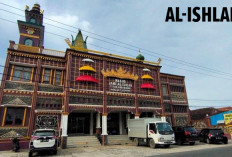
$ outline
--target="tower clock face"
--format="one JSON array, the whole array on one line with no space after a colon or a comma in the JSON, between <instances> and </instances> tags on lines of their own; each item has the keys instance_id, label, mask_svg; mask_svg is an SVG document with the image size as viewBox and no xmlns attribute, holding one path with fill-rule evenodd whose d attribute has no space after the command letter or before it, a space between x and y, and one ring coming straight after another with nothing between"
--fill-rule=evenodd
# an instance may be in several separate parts
<instances>
[{"instance_id":1,"label":"tower clock face","mask_svg":"<svg viewBox=\"0 0 232 157\"><path fill-rule=\"evenodd\" d=\"M27 29L27 33L29 34L33 34L34 32L34 30L32 29Z\"/></svg>"}]
</instances>

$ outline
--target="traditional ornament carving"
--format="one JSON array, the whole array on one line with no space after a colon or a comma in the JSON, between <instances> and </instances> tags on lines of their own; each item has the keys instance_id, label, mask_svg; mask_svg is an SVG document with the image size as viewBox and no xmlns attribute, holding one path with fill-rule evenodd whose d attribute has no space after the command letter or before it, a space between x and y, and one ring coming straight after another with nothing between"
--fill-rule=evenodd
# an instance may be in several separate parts
<instances>
[{"instance_id":1,"label":"traditional ornament carving","mask_svg":"<svg viewBox=\"0 0 232 157\"><path fill-rule=\"evenodd\" d=\"M188 123L188 115L174 115L175 121L176 126L186 126Z\"/></svg>"},{"instance_id":2,"label":"traditional ornament carving","mask_svg":"<svg viewBox=\"0 0 232 157\"><path fill-rule=\"evenodd\" d=\"M0 139L4 139L9 138L18 137L22 138L20 137L26 137L28 129L27 127L1 127L0 130Z\"/></svg>"},{"instance_id":3,"label":"traditional ornament carving","mask_svg":"<svg viewBox=\"0 0 232 157\"><path fill-rule=\"evenodd\" d=\"M27 31L27 33L31 35L32 34L34 34L34 29L33 28L29 28L25 31Z\"/></svg>"},{"instance_id":4,"label":"traditional ornament carving","mask_svg":"<svg viewBox=\"0 0 232 157\"><path fill-rule=\"evenodd\" d=\"M56 115L38 115L36 119L36 128L51 128L53 129L58 127L58 116Z\"/></svg>"},{"instance_id":5,"label":"traditional ornament carving","mask_svg":"<svg viewBox=\"0 0 232 157\"><path fill-rule=\"evenodd\" d=\"M11 101L4 105L10 105L21 106L25 106L29 105L25 103L25 102L18 98L15 99Z\"/></svg>"},{"instance_id":6,"label":"traditional ornament carving","mask_svg":"<svg viewBox=\"0 0 232 157\"><path fill-rule=\"evenodd\" d=\"M115 70L114 69L108 70L110 69L104 70L104 69L101 71L104 77L114 77L122 79L127 79L136 80L134 81L138 80L138 75L133 74L135 73L131 73L127 71L125 71L121 66L119 69Z\"/></svg>"},{"instance_id":7,"label":"traditional ornament carving","mask_svg":"<svg viewBox=\"0 0 232 157\"><path fill-rule=\"evenodd\" d=\"M1 137L9 138L12 137L10 138L17 137L23 137L23 136L14 130L12 130L2 135Z\"/></svg>"}]
</instances>

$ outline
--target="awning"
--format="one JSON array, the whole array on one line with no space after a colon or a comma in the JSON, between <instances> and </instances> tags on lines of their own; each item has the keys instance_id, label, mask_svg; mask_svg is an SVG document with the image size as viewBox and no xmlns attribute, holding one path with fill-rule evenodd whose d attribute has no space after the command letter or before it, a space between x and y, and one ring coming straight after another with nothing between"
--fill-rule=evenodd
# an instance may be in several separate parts
<instances>
[{"instance_id":1,"label":"awning","mask_svg":"<svg viewBox=\"0 0 232 157\"><path fill-rule=\"evenodd\" d=\"M155 89L155 85L154 87L153 85L149 83L145 83L143 84L142 84L140 88L145 89Z\"/></svg>"},{"instance_id":2,"label":"awning","mask_svg":"<svg viewBox=\"0 0 232 157\"><path fill-rule=\"evenodd\" d=\"M90 66L83 66L78 69L81 71L91 71L96 72L96 70Z\"/></svg>"},{"instance_id":3,"label":"awning","mask_svg":"<svg viewBox=\"0 0 232 157\"><path fill-rule=\"evenodd\" d=\"M85 82L91 82L98 83L98 80L91 76L87 75L82 75L84 76L80 76L76 78L76 81Z\"/></svg>"},{"instance_id":4,"label":"awning","mask_svg":"<svg viewBox=\"0 0 232 157\"><path fill-rule=\"evenodd\" d=\"M152 76L151 76L147 74L144 75L140 78L144 79L148 79L153 80Z\"/></svg>"}]
</instances>

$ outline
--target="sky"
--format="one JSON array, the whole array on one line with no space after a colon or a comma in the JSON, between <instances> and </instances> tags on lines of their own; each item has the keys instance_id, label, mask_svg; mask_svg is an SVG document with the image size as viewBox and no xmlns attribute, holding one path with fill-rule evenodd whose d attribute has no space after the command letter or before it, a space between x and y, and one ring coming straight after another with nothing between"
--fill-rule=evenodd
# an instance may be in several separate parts
<instances>
[{"instance_id":1,"label":"sky","mask_svg":"<svg viewBox=\"0 0 232 157\"><path fill-rule=\"evenodd\" d=\"M158 58L162 58L161 67L161 72L185 76L185 81L190 108L195 109L201 107L215 107L219 106L223 107L232 105L232 101L224 101L227 100L232 100L232 71L231 64L232 56L231 49L232 35L232 23L222 22L218 23L214 22L165 22L165 19L168 7L179 7L182 12L186 12L187 7L216 7L219 15L222 7L232 7L232 1L222 0L190 0L186 1L180 0L113 0L65 0L9 0L1 0L0 2L24 10L27 4L31 9L34 3L39 3L44 11L45 40L44 44L45 48L65 51L68 47L64 40L64 37L71 39L71 35L75 36L80 27L84 36L89 36L87 43L88 48L111 53L135 58L140 53L144 55L146 60L157 62ZM24 11L19 10L0 4L0 65L4 65L6 57L6 52L9 45L9 39L18 43L19 35L17 20L25 20L24 15ZM47 19L52 19L67 24L64 25L53 22ZM15 15L5 11L3 9L20 15L22 16ZM13 23L2 20L1 18L16 22ZM0 68L1 74L4 68ZM191 99L202 99L200 101ZM61 35L57 36L50 33ZM50 24L55 25L56 27L49 25ZM63 29L57 28L62 27ZM100 37L103 36L108 38Z\"/></svg>"}]
</instances>

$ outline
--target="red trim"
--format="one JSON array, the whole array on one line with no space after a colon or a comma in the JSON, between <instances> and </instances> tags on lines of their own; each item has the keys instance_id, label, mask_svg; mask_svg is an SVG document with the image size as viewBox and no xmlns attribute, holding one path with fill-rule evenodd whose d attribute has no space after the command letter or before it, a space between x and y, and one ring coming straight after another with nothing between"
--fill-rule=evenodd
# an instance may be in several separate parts
<instances>
[{"instance_id":1,"label":"red trim","mask_svg":"<svg viewBox=\"0 0 232 157\"><path fill-rule=\"evenodd\" d=\"M76 78L76 81L89 82L93 82L98 83L98 80L91 76L87 75L82 75L84 76L80 76Z\"/></svg>"},{"instance_id":2,"label":"red trim","mask_svg":"<svg viewBox=\"0 0 232 157\"><path fill-rule=\"evenodd\" d=\"M155 86L151 85L153 84L147 83L143 83L145 84L142 84L140 88L147 89L156 89Z\"/></svg>"}]
</instances>

